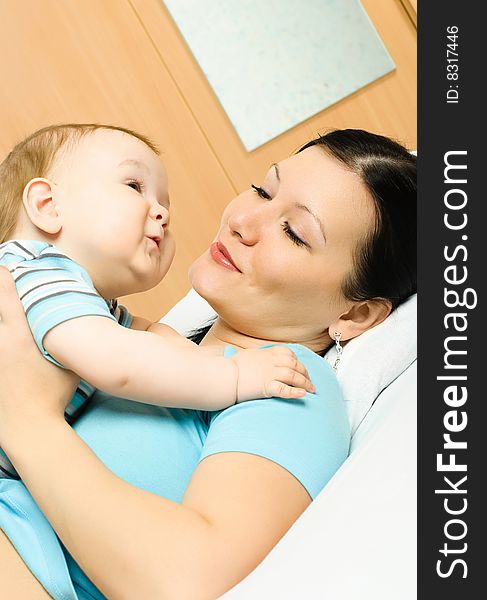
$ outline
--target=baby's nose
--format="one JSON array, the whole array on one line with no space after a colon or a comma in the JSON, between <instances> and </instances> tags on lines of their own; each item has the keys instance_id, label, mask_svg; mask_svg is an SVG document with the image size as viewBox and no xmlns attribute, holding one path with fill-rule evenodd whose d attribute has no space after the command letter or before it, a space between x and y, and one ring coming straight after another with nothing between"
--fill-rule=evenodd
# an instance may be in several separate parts
<instances>
[{"instance_id":1,"label":"baby's nose","mask_svg":"<svg viewBox=\"0 0 487 600\"><path fill-rule=\"evenodd\" d=\"M150 213L150 217L160 223L164 227L168 225L169 221L169 213L168 209L164 207L159 204L154 204L151 209Z\"/></svg>"}]
</instances>

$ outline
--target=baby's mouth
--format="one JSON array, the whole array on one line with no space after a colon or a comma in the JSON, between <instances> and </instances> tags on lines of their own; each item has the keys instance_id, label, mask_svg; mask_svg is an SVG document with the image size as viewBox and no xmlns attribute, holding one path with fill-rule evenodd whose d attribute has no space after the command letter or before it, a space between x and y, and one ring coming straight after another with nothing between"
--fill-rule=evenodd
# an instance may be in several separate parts
<instances>
[{"instance_id":1,"label":"baby's mouth","mask_svg":"<svg viewBox=\"0 0 487 600\"><path fill-rule=\"evenodd\" d=\"M148 239L154 243L157 248L160 248L161 238L160 236L146 236L147 238Z\"/></svg>"}]
</instances>

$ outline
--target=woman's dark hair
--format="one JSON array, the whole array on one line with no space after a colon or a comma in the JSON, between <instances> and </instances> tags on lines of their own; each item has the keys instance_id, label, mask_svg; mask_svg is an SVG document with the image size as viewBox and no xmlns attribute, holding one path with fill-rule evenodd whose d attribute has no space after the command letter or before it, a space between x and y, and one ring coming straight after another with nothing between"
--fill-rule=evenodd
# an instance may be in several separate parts
<instances>
[{"instance_id":1,"label":"woman's dark hair","mask_svg":"<svg viewBox=\"0 0 487 600\"><path fill-rule=\"evenodd\" d=\"M356 301L380 298L390 300L393 310L416 291L416 238L417 234L416 173L416 158L403 146L389 138L361 130L347 129L331 131L309 142L299 149L298 153L310 147L318 146L342 163L361 178L374 201L376 213L376 227L366 239L355 251L353 272L343 281L342 290L348 300Z\"/></svg>"},{"instance_id":2,"label":"woman's dark hair","mask_svg":"<svg viewBox=\"0 0 487 600\"><path fill-rule=\"evenodd\" d=\"M346 129L331 131L309 142L300 148L297 153L314 146L321 148L359 176L373 199L376 213L376 222L374 230L355 250L353 270L345 279L342 285L342 292L347 299L354 301L368 300L378 298L390 301L393 310L416 291L416 241L417 237L416 170L416 157L400 144L386 137L361 130ZM205 335L211 324L192 332L190 338L198 344Z\"/></svg>"}]
</instances>

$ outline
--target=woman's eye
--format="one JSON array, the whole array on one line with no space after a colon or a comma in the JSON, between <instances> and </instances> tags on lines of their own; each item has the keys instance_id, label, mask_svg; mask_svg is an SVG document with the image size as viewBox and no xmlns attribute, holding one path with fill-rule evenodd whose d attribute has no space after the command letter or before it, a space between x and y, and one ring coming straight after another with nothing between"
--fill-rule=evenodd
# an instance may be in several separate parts
<instances>
[{"instance_id":1,"label":"woman's eye","mask_svg":"<svg viewBox=\"0 0 487 600\"><path fill-rule=\"evenodd\" d=\"M283 230L285 233L292 241L294 243L298 246L304 246L308 248L310 248L309 244L297 236L295 232L290 227L288 222L285 222L282 226Z\"/></svg>"},{"instance_id":2,"label":"woman's eye","mask_svg":"<svg viewBox=\"0 0 487 600\"><path fill-rule=\"evenodd\" d=\"M256 186L253 184L251 184L252 189L256 192L258 196L264 199L270 200L272 198L271 197L263 188Z\"/></svg>"},{"instance_id":3,"label":"woman's eye","mask_svg":"<svg viewBox=\"0 0 487 600\"><path fill-rule=\"evenodd\" d=\"M128 186L140 193L143 191L143 183L137 180L131 180L127 182L127 184Z\"/></svg>"}]
</instances>

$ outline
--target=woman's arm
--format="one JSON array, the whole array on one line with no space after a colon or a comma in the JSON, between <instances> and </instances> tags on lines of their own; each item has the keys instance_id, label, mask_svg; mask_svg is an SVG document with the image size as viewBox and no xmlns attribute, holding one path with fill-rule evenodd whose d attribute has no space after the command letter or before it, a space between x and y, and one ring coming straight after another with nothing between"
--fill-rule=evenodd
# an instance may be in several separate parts
<instances>
[{"instance_id":1,"label":"woman's arm","mask_svg":"<svg viewBox=\"0 0 487 600\"><path fill-rule=\"evenodd\" d=\"M32 574L14 548L5 534L0 529L0 578L2 593L2 597L15 599L30 600L49 600L51 597Z\"/></svg>"},{"instance_id":2,"label":"woman's arm","mask_svg":"<svg viewBox=\"0 0 487 600\"><path fill-rule=\"evenodd\" d=\"M181 599L215 598L246 576L265 556L310 502L307 492L291 474L271 461L247 454L231 453L216 454L202 461L194 474L181 505L141 490L118 478L103 465L72 429L61 420L47 419L25 432L25 437L7 445L7 450L22 478L64 544L93 582L110 598L174 598Z\"/></svg>"}]
</instances>

